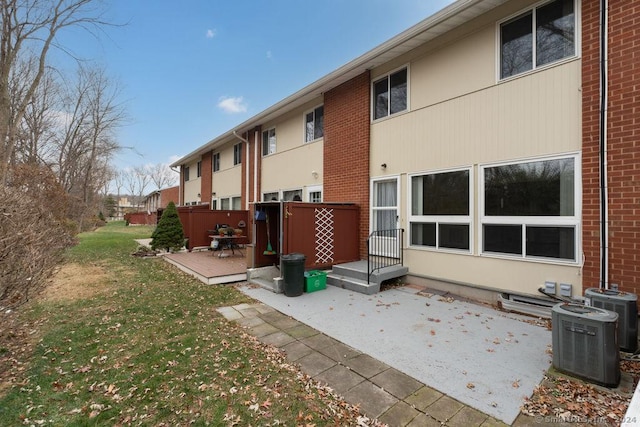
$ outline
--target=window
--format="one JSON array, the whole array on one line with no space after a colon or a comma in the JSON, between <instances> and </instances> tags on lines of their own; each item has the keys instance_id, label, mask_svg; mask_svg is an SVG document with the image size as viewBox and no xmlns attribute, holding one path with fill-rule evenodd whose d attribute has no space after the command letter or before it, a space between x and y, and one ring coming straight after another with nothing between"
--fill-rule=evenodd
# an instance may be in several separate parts
<instances>
[{"instance_id":1,"label":"window","mask_svg":"<svg viewBox=\"0 0 640 427\"><path fill-rule=\"evenodd\" d=\"M314 203L321 203L322 201L322 191L312 191L310 192L309 193L309 202Z\"/></svg>"},{"instance_id":2,"label":"window","mask_svg":"<svg viewBox=\"0 0 640 427\"><path fill-rule=\"evenodd\" d=\"M407 110L408 106L407 99L408 92L407 87L407 68L403 69L388 75L378 80L373 83L373 95L374 109L373 107L374 120L382 118L400 112Z\"/></svg>"},{"instance_id":3,"label":"window","mask_svg":"<svg viewBox=\"0 0 640 427\"><path fill-rule=\"evenodd\" d=\"M482 224L483 252L513 255L526 258L546 258L576 261L576 253L579 218L577 210L579 192L576 186L577 167L576 156L561 158L518 163L496 166L487 166L482 168L482 191L483 195Z\"/></svg>"},{"instance_id":4,"label":"window","mask_svg":"<svg viewBox=\"0 0 640 427\"><path fill-rule=\"evenodd\" d=\"M265 156L276 152L276 134L275 128L270 129L262 132L262 154Z\"/></svg>"},{"instance_id":5,"label":"window","mask_svg":"<svg viewBox=\"0 0 640 427\"><path fill-rule=\"evenodd\" d=\"M323 137L324 108L324 106L319 106L312 111L305 114L305 142L310 142L318 139Z\"/></svg>"},{"instance_id":6,"label":"window","mask_svg":"<svg viewBox=\"0 0 640 427\"><path fill-rule=\"evenodd\" d=\"M221 210L230 210L230 198L226 197L220 199Z\"/></svg>"},{"instance_id":7,"label":"window","mask_svg":"<svg viewBox=\"0 0 640 427\"><path fill-rule=\"evenodd\" d=\"M471 233L471 190L470 169L454 171L415 175L410 177L411 205L410 224L410 239L411 245L429 247L439 249L449 249L470 251Z\"/></svg>"},{"instance_id":8,"label":"window","mask_svg":"<svg viewBox=\"0 0 640 427\"><path fill-rule=\"evenodd\" d=\"M576 19L574 0L556 0L528 11L500 25L500 44L501 78L506 78L576 55Z\"/></svg>"},{"instance_id":9,"label":"window","mask_svg":"<svg viewBox=\"0 0 640 427\"><path fill-rule=\"evenodd\" d=\"M212 210L216 210L218 209L217 206L218 199L216 198L212 198L211 204L211 208Z\"/></svg>"},{"instance_id":10,"label":"window","mask_svg":"<svg viewBox=\"0 0 640 427\"><path fill-rule=\"evenodd\" d=\"M240 196L236 196L231 198L231 208L234 210L241 210L241 198Z\"/></svg>"},{"instance_id":11,"label":"window","mask_svg":"<svg viewBox=\"0 0 640 427\"><path fill-rule=\"evenodd\" d=\"M239 143L234 145L234 165L239 165L242 161L242 143Z\"/></svg>"},{"instance_id":12,"label":"window","mask_svg":"<svg viewBox=\"0 0 640 427\"><path fill-rule=\"evenodd\" d=\"M263 201L277 201L279 198L279 193L277 192L269 192L267 193L263 193Z\"/></svg>"},{"instance_id":13,"label":"window","mask_svg":"<svg viewBox=\"0 0 640 427\"><path fill-rule=\"evenodd\" d=\"M184 179L185 181L189 181L190 179L190 170L189 166L185 166L184 169Z\"/></svg>"},{"instance_id":14,"label":"window","mask_svg":"<svg viewBox=\"0 0 640 427\"><path fill-rule=\"evenodd\" d=\"M201 168L202 164L201 161L198 161L197 164L197 177L201 177L202 173L202 169Z\"/></svg>"},{"instance_id":15,"label":"window","mask_svg":"<svg viewBox=\"0 0 640 427\"><path fill-rule=\"evenodd\" d=\"M283 200L286 201L294 201L294 200L298 201L302 201L302 190L300 189L295 189L297 190L293 190L283 191Z\"/></svg>"},{"instance_id":16,"label":"window","mask_svg":"<svg viewBox=\"0 0 640 427\"><path fill-rule=\"evenodd\" d=\"M220 153L215 153L212 158L213 171L215 172L220 170Z\"/></svg>"}]
</instances>

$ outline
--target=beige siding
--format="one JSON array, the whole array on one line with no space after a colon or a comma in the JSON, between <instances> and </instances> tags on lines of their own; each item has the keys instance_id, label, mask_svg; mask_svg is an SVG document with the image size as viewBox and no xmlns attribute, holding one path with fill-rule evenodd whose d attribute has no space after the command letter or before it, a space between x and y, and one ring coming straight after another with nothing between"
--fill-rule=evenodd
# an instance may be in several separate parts
<instances>
[{"instance_id":1,"label":"beige siding","mask_svg":"<svg viewBox=\"0 0 640 427\"><path fill-rule=\"evenodd\" d=\"M262 158L262 193L295 189L299 189L322 184L323 158L323 139L310 143L304 143L304 114L310 110L322 104L322 99L318 98L293 112L284 116L279 120L263 127L264 130L275 127L276 131L276 153ZM311 173L317 171L317 177Z\"/></svg>"},{"instance_id":2,"label":"beige siding","mask_svg":"<svg viewBox=\"0 0 640 427\"><path fill-rule=\"evenodd\" d=\"M212 174L212 192L216 193L216 198L222 198L234 196L238 196L241 194L242 172L242 164L234 165L234 146L241 141L234 142L226 145L218 150L214 151L213 154L220 153L220 169ZM242 149L246 151L246 144L243 144Z\"/></svg>"},{"instance_id":3,"label":"beige siding","mask_svg":"<svg viewBox=\"0 0 640 427\"><path fill-rule=\"evenodd\" d=\"M509 260L479 256L469 256L414 249L407 249L405 253L405 264L410 268L410 274L458 283L474 285L504 291L534 295L538 294L538 288L544 286L545 281L552 281L558 283L572 284L574 292L579 292L582 286L581 269L577 266L571 266L557 265L527 261Z\"/></svg>"},{"instance_id":4,"label":"beige siding","mask_svg":"<svg viewBox=\"0 0 640 427\"><path fill-rule=\"evenodd\" d=\"M213 184L212 191L216 193L216 197L222 197L239 196L241 193L242 172L241 165L237 165L237 166L218 171L213 173Z\"/></svg>"},{"instance_id":5,"label":"beige siding","mask_svg":"<svg viewBox=\"0 0 640 427\"><path fill-rule=\"evenodd\" d=\"M186 205L186 203L197 202L200 200L197 196L201 189L201 178L197 176L197 160L187 165L189 168L190 181L185 182L184 189L184 201Z\"/></svg>"},{"instance_id":6,"label":"beige siding","mask_svg":"<svg viewBox=\"0 0 640 427\"><path fill-rule=\"evenodd\" d=\"M424 171L577 151L581 149L581 125L580 64L577 60L500 84L424 108L413 111L372 124L371 147L372 176L381 175L380 164L387 163L387 174ZM426 77L417 76L412 72L412 80Z\"/></svg>"},{"instance_id":7,"label":"beige siding","mask_svg":"<svg viewBox=\"0 0 640 427\"><path fill-rule=\"evenodd\" d=\"M495 83L494 25L490 30L475 33L474 42L483 41L477 45L463 40L443 50L410 63L410 111L372 124L371 143L371 177L400 176L401 189L400 202L401 226L408 230L408 174L472 166L474 201L472 208L472 254L466 255L413 248L405 249L405 262L411 274L505 291L535 295L546 280L574 284L574 290L578 293L581 286L580 265L529 261L479 255L478 170L483 164L568 153L579 153L581 148L581 121L580 60L575 60L504 82ZM465 80L458 70L471 57L475 62L466 64L465 69L474 69L474 75ZM386 170L380 167L385 162Z\"/></svg>"}]
</instances>

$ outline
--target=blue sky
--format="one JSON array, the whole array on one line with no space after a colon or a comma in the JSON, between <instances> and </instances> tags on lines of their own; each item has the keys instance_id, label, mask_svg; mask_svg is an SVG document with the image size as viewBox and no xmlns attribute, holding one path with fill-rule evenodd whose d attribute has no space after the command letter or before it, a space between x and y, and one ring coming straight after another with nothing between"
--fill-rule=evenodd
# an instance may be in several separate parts
<instances>
[{"instance_id":1,"label":"blue sky","mask_svg":"<svg viewBox=\"0 0 640 427\"><path fill-rule=\"evenodd\" d=\"M136 151L126 150L116 156L114 166L119 169L146 164L170 163L230 129L431 15L452 2L452 0L327 0L316 2L293 0L187 0L180 2L164 0L107 0L106 19L126 25L107 28L94 37L78 29L63 34L60 41L76 55L103 65L111 77L119 82L131 121L119 133L119 143Z\"/></svg>"}]
</instances>

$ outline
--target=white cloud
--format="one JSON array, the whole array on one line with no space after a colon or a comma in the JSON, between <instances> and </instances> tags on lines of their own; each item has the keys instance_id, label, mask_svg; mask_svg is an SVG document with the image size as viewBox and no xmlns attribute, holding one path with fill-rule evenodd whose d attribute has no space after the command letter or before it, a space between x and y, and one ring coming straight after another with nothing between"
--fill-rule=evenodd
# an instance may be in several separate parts
<instances>
[{"instance_id":1,"label":"white cloud","mask_svg":"<svg viewBox=\"0 0 640 427\"><path fill-rule=\"evenodd\" d=\"M206 34L206 38L214 38L216 35L216 30L214 29L207 29Z\"/></svg>"},{"instance_id":2,"label":"white cloud","mask_svg":"<svg viewBox=\"0 0 640 427\"><path fill-rule=\"evenodd\" d=\"M217 104L219 108L228 113L243 113L247 111L247 105L243 101L243 97L221 97L219 100L218 104Z\"/></svg>"}]
</instances>

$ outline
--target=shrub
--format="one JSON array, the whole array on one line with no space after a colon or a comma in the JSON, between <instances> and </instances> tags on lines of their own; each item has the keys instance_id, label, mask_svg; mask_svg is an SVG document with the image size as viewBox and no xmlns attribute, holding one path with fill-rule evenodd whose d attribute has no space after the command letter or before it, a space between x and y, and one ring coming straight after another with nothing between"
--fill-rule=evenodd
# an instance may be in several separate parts
<instances>
[{"instance_id":1,"label":"shrub","mask_svg":"<svg viewBox=\"0 0 640 427\"><path fill-rule=\"evenodd\" d=\"M75 224L67 220L64 215L66 211L66 196L51 173L44 169L33 168L28 179L22 180L19 173L14 174L8 186L0 186L0 199L2 203L0 210L0 307L15 307L24 303L45 286L55 268L62 258L64 250L74 244Z\"/></svg>"},{"instance_id":2,"label":"shrub","mask_svg":"<svg viewBox=\"0 0 640 427\"><path fill-rule=\"evenodd\" d=\"M158 249L165 249L168 251L176 251L181 249L184 245L185 240L183 228L178 215L177 209L174 203L170 202L167 207L163 212L160 220L156 228L152 234L151 248L155 250Z\"/></svg>"}]
</instances>

